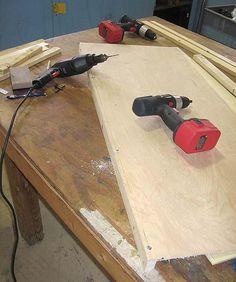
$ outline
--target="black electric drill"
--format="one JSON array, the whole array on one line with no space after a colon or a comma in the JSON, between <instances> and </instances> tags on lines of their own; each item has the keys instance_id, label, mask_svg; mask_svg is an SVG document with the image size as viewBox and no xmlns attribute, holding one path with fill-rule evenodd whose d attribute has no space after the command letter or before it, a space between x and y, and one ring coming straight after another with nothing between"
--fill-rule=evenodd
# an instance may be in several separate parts
<instances>
[{"instance_id":1,"label":"black electric drill","mask_svg":"<svg viewBox=\"0 0 236 282\"><path fill-rule=\"evenodd\" d=\"M110 56L103 54L98 55L92 54L81 55L83 56L74 57L71 59L59 62L53 65L53 66L40 76L34 80L32 82L34 88L37 89L41 88L56 77L67 77L84 73L90 69L94 66L100 63L104 62L110 57L114 56L115 55Z\"/></svg>"},{"instance_id":2,"label":"black electric drill","mask_svg":"<svg viewBox=\"0 0 236 282\"><path fill-rule=\"evenodd\" d=\"M184 96L161 95L159 96L148 96L136 98L133 103L133 111L136 115L140 116L159 115L167 126L173 131L173 140L181 149L187 153L203 152L214 148L217 143L221 133L209 120L205 119L192 118L188 120L185 120L179 116L173 108L178 109L182 109L188 107L192 101L188 98Z\"/></svg>"},{"instance_id":3,"label":"black electric drill","mask_svg":"<svg viewBox=\"0 0 236 282\"><path fill-rule=\"evenodd\" d=\"M135 28L137 34L146 39L153 40L154 40L158 37L157 36L152 30L142 23L136 20L131 18L126 15L124 15L120 20L121 23L128 23L132 24Z\"/></svg>"}]
</instances>

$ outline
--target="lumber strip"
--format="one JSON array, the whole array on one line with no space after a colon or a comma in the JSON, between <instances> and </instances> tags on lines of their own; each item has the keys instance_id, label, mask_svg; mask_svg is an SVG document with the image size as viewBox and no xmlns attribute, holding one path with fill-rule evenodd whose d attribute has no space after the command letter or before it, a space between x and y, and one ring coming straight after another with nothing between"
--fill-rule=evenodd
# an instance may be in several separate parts
<instances>
[{"instance_id":1,"label":"lumber strip","mask_svg":"<svg viewBox=\"0 0 236 282\"><path fill-rule=\"evenodd\" d=\"M141 21L145 24L154 29L160 34L164 37L185 49L195 54L202 54L217 66L233 76L236 77L236 67L230 63L210 53L210 52L203 49L193 44L166 30L161 28L158 26L148 21Z\"/></svg>"},{"instance_id":2,"label":"lumber strip","mask_svg":"<svg viewBox=\"0 0 236 282\"><path fill-rule=\"evenodd\" d=\"M229 251L231 252L220 253L222 254L217 254L207 255L207 259L209 260L212 265L214 265L225 262L232 259L236 258L236 251Z\"/></svg>"},{"instance_id":3,"label":"lumber strip","mask_svg":"<svg viewBox=\"0 0 236 282\"><path fill-rule=\"evenodd\" d=\"M45 43L45 40L43 39L38 39L40 40L36 40L25 44L10 48L0 51L0 56L14 52L20 50L24 48L33 46L41 43Z\"/></svg>"},{"instance_id":4,"label":"lumber strip","mask_svg":"<svg viewBox=\"0 0 236 282\"><path fill-rule=\"evenodd\" d=\"M53 47L40 54L33 57L20 65L22 66L26 66L30 67L35 65L49 58L61 53L61 49L58 47ZM0 81L4 80L10 77L10 73L8 72L7 74L1 75L0 76Z\"/></svg>"},{"instance_id":5,"label":"lumber strip","mask_svg":"<svg viewBox=\"0 0 236 282\"><path fill-rule=\"evenodd\" d=\"M10 62L2 65L0 65L0 74L5 74L10 71L9 70L10 67L17 66L28 60L34 56L37 55L42 52L42 47L40 46L34 46L32 47L16 58L13 59L9 61Z\"/></svg>"},{"instance_id":6,"label":"lumber strip","mask_svg":"<svg viewBox=\"0 0 236 282\"><path fill-rule=\"evenodd\" d=\"M14 58L19 56L31 48L31 47L36 46L41 46L43 52L49 49L48 45L49 45L48 43L44 42L42 43L41 43L31 46L20 49L13 52L8 53L3 55L0 55L0 65L5 63Z\"/></svg>"},{"instance_id":7,"label":"lumber strip","mask_svg":"<svg viewBox=\"0 0 236 282\"><path fill-rule=\"evenodd\" d=\"M236 83L233 81L226 75L216 67L208 60L203 56L199 54L193 56L193 59L202 67L209 73L219 82L230 92L235 96L236 96Z\"/></svg>"},{"instance_id":8,"label":"lumber strip","mask_svg":"<svg viewBox=\"0 0 236 282\"><path fill-rule=\"evenodd\" d=\"M170 28L167 27L161 24L154 21L150 21L150 22L159 27L167 31L172 33L173 34L198 47L223 60L223 61L227 62L232 65L236 67L236 62L233 61L224 56L201 44L179 33Z\"/></svg>"}]
</instances>

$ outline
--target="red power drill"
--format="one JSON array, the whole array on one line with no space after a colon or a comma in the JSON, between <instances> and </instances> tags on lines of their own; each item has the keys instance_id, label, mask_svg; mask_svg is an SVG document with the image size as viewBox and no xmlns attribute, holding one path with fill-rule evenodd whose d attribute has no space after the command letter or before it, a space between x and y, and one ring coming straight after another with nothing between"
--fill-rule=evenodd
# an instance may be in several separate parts
<instances>
[{"instance_id":1,"label":"red power drill","mask_svg":"<svg viewBox=\"0 0 236 282\"><path fill-rule=\"evenodd\" d=\"M99 25L99 35L103 37L108 43L118 43L122 41L124 36L124 32L127 32L125 31L136 33L142 37L146 39L155 40L157 37L155 33L150 29L142 23L137 21L137 20L132 19L125 15L121 18L120 23L115 23L110 20L104 21L102 21Z\"/></svg>"},{"instance_id":2,"label":"red power drill","mask_svg":"<svg viewBox=\"0 0 236 282\"><path fill-rule=\"evenodd\" d=\"M209 120L205 119L192 118L188 120L185 120L180 117L173 108L179 109L188 107L192 101L188 98L184 96L161 95L159 96L148 96L136 98L133 103L133 111L136 115L140 116L159 115L167 126L169 128L173 131L173 140L181 149L187 153L193 153L206 151L210 150L215 147L220 137L221 133Z\"/></svg>"}]
</instances>

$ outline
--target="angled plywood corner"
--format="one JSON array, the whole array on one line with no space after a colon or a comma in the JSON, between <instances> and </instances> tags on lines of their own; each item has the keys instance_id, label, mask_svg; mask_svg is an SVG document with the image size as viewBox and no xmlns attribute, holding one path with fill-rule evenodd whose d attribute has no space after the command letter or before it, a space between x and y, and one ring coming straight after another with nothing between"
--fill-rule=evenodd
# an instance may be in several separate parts
<instances>
[{"instance_id":1,"label":"angled plywood corner","mask_svg":"<svg viewBox=\"0 0 236 282\"><path fill-rule=\"evenodd\" d=\"M236 123L236 115L195 68L191 59L181 52L178 48L96 44L84 44L79 45L83 54L92 53L121 54L93 68L89 74L94 99L99 118L116 173L119 185L136 241L140 255L146 267L154 265L157 260L227 251L236 249L236 135L236 131L232 129ZM192 117L206 118L212 121L222 132L221 138L216 148L209 152L187 155L173 143L171 132L158 117L137 118L132 112L132 102L138 96L170 94L187 96L193 100L193 104L188 109L180 111L181 116L186 119Z\"/></svg>"}]
</instances>

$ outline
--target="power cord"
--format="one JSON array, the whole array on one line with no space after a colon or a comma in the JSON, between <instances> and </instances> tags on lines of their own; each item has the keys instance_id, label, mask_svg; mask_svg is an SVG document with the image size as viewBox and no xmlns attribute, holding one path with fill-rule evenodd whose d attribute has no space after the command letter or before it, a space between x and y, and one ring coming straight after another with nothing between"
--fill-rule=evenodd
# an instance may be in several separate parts
<instances>
[{"instance_id":1,"label":"power cord","mask_svg":"<svg viewBox=\"0 0 236 282\"><path fill-rule=\"evenodd\" d=\"M18 281L17 280L15 274L14 268L15 262L16 253L18 245L19 237L18 227L17 222L15 211L13 206L8 199L4 193L3 188L3 163L5 158L6 152L10 137L17 113L20 108L30 95L34 89L34 87L31 87L26 94L25 98L19 103L13 115L12 116L11 121L4 140L0 161L0 193L3 199L6 203L10 209L13 219L12 223L13 225L13 230L15 239L14 241L12 253L11 258L11 274L14 282Z\"/></svg>"}]
</instances>

